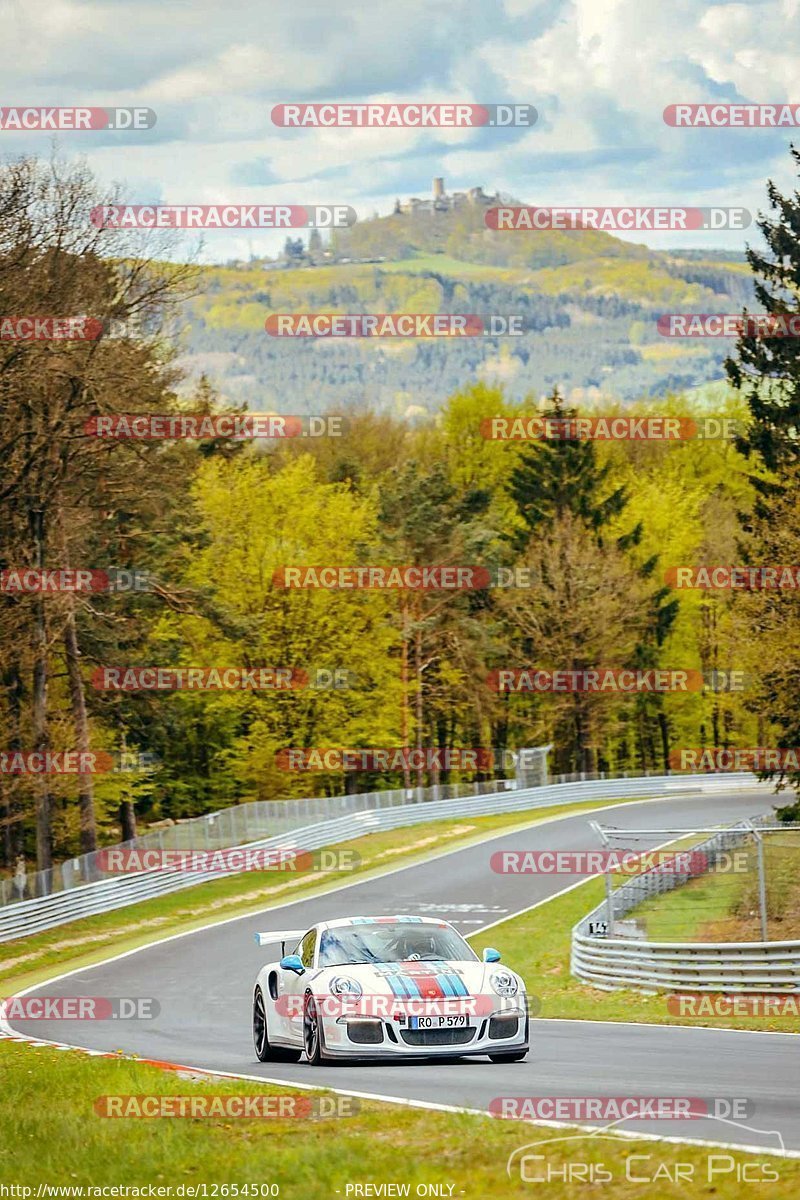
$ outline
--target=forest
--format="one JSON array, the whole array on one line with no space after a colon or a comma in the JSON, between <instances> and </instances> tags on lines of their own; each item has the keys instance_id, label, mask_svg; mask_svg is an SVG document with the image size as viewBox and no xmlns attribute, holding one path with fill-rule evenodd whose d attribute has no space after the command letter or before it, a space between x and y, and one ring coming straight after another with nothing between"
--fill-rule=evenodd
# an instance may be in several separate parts
<instances>
[{"instance_id":1,"label":"forest","mask_svg":"<svg viewBox=\"0 0 800 1200\"><path fill-rule=\"evenodd\" d=\"M106 197L85 168L23 157L0 165L0 314L91 318L92 337L0 338L0 832L0 864L10 870L20 853L39 866L124 838L156 821L189 817L255 799L277 799L505 775L511 750L551 743L551 773L668 770L684 748L798 746L798 592L785 588L678 588L679 566L800 563L800 515L797 498L800 355L794 338L743 335L721 370L712 413L735 424L735 437L496 440L486 436L492 418L536 414L557 423L582 415L558 376L522 397L457 358L449 359L435 409L423 402L414 420L371 403L368 386L343 406L312 390L302 412L341 416L316 437L186 439L97 436L98 416L224 414L232 405L208 377L186 378L173 330L203 301L205 270L179 261L149 235L95 229L86 215ZM770 188L760 233L766 248L748 254L756 305L765 312L795 313L800 299L800 200ZM690 688L543 689L500 684L536 673L625 672L691 678ZM696 397L667 389L604 403L604 415L690 417L699 413ZM326 758L300 769L289 750L410 748L431 753L405 764L362 756L342 770ZM370 586L287 586L287 568L373 569ZM103 770L19 769L32 755L73 753ZM561 322L558 306L547 296L530 309L544 336ZM247 409L292 413L252 383ZM409 570L463 568L414 587ZM408 311L438 311L439 294L426 294ZM795 785L799 774L779 768L767 773ZM484 751L474 764L458 756L467 747ZM239 672L239 686L220 685L223 672Z\"/></svg>"}]
</instances>

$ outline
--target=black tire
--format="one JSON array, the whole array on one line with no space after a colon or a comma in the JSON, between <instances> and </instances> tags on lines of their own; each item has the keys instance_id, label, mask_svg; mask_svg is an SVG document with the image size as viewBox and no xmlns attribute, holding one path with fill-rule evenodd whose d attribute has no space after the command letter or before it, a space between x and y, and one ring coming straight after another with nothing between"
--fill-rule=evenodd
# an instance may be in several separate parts
<instances>
[{"instance_id":1,"label":"black tire","mask_svg":"<svg viewBox=\"0 0 800 1200\"><path fill-rule=\"evenodd\" d=\"M512 1063L524 1060L527 1056L529 1050L525 1050L489 1055L490 1061L494 1063Z\"/></svg>"},{"instance_id":2,"label":"black tire","mask_svg":"<svg viewBox=\"0 0 800 1200\"><path fill-rule=\"evenodd\" d=\"M260 987L256 987L254 995L253 1006L253 1036L256 1055L260 1062L298 1062L301 1056L301 1051L297 1050L274 1046L269 1042L263 994Z\"/></svg>"},{"instance_id":3,"label":"black tire","mask_svg":"<svg viewBox=\"0 0 800 1200\"><path fill-rule=\"evenodd\" d=\"M303 1043L308 1062L312 1065L319 1065L323 1062L322 1047L322 1036L320 1020L316 1004L313 996L309 991L304 998L303 1023Z\"/></svg>"}]
</instances>

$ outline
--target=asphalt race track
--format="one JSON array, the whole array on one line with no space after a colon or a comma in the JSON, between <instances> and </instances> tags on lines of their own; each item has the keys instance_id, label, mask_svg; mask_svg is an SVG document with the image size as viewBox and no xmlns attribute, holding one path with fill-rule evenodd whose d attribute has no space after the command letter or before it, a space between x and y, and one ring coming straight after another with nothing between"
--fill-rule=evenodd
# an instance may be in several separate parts
<instances>
[{"instance_id":1,"label":"asphalt race track","mask_svg":"<svg viewBox=\"0 0 800 1200\"><path fill-rule=\"evenodd\" d=\"M590 814L556 819L534 830L502 834L488 841L313 898L305 899L166 941L37 988L43 995L154 996L160 1004L160 1016L150 1021L30 1021L13 1023L13 1028L30 1036L105 1051L125 1050L145 1057L276 1081L333 1087L358 1094L405 1098L429 1103L485 1109L493 1098L503 1096L644 1096L747 1097L756 1106L747 1128L718 1120L628 1122L621 1128L668 1136L780 1149L779 1131L788 1150L800 1150L800 1039L795 1035L539 1019L531 1025L531 1050L525 1063L499 1065L480 1058L441 1063L381 1064L311 1068L304 1064L259 1064L251 1042L251 989L261 962L278 954L270 948L258 949L253 940L254 931L305 927L317 921L350 915L431 914L450 920L465 936L528 907L578 881L574 876L495 875L489 868L490 854L499 849L596 849L599 843L587 824L589 817L623 827L651 828L726 823L771 810L772 796L765 791L695 794L596 810ZM527 979L529 992L537 992L537 980ZM651 846L667 840L654 835Z\"/></svg>"}]
</instances>

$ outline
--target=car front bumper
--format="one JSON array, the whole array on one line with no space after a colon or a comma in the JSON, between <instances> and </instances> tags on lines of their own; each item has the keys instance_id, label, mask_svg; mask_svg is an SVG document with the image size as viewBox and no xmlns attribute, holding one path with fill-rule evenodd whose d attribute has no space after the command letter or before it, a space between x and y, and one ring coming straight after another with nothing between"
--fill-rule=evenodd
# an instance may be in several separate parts
<instances>
[{"instance_id":1,"label":"car front bumper","mask_svg":"<svg viewBox=\"0 0 800 1200\"><path fill-rule=\"evenodd\" d=\"M421 1029L411 1029L408 1023L389 1018L360 1018L356 1016L322 1019L324 1051L327 1057L367 1058L374 1059L444 1058L505 1053L520 1053L528 1049L528 1024L524 1007L514 1010L503 1009L476 1019L467 1026Z\"/></svg>"}]
</instances>

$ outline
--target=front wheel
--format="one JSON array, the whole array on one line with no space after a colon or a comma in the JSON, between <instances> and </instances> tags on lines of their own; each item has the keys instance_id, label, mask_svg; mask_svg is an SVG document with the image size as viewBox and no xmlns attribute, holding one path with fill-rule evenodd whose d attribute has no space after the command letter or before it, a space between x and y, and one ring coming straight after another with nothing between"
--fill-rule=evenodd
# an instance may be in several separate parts
<instances>
[{"instance_id":1,"label":"front wheel","mask_svg":"<svg viewBox=\"0 0 800 1200\"><path fill-rule=\"evenodd\" d=\"M271 1045L268 1038L265 1004L261 988L257 987L254 994L253 1009L253 1035L256 1054L260 1062L298 1062L301 1056L301 1051Z\"/></svg>"},{"instance_id":2,"label":"front wheel","mask_svg":"<svg viewBox=\"0 0 800 1200\"><path fill-rule=\"evenodd\" d=\"M314 996L309 993L305 996L303 1019L303 1039L305 1052L309 1063L313 1065L319 1065L322 1061L321 1038L320 1020Z\"/></svg>"}]
</instances>

